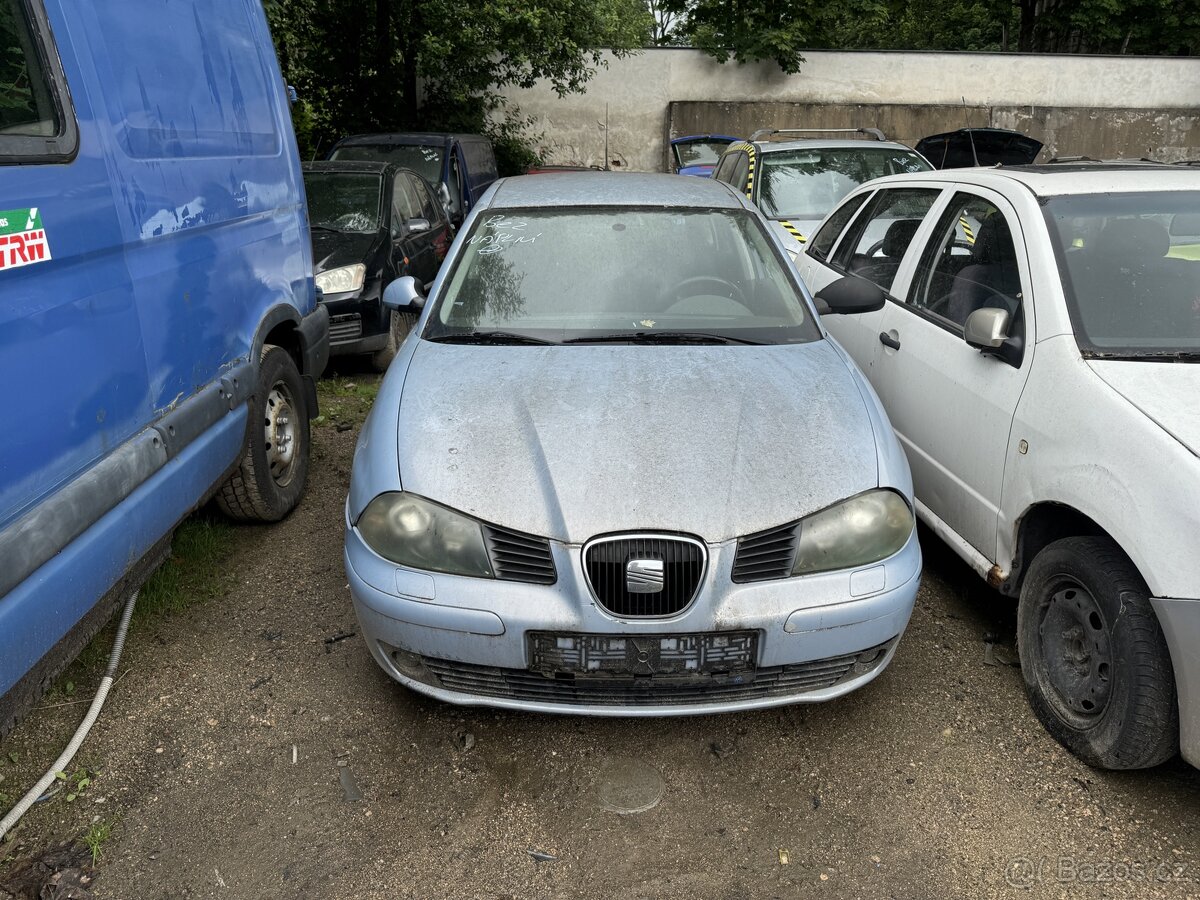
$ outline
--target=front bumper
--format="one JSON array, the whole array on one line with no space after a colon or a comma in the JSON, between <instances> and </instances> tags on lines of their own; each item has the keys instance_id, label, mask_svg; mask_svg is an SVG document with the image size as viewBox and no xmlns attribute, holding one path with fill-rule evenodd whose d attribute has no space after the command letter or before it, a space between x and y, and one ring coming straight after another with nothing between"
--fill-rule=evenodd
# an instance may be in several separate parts
<instances>
[{"instance_id":1,"label":"front bumper","mask_svg":"<svg viewBox=\"0 0 1200 900\"><path fill-rule=\"evenodd\" d=\"M330 353L335 356L369 353L383 349L387 344L391 313L383 306L378 283L373 280L358 291L329 294L325 294L322 304L327 310L330 318Z\"/></svg>"},{"instance_id":2,"label":"front bumper","mask_svg":"<svg viewBox=\"0 0 1200 900\"><path fill-rule=\"evenodd\" d=\"M559 581L548 586L435 574L404 569L374 554L348 523L345 550L346 569L359 625L372 655L388 674L411 689L453 703L552 712L601 715L681 715L762 708L790 703L827 701L868 683L887 666L911 614L919 582L921 555L915 532L897 555L864 569L748 584L734 584L730 577L737 542L708 546L709 564L697 597L687 609L667 619L619 618L597 605L585 580L579 548L550 542ZM528 631L582 635L656 636L742 632L757 633L755 669L734 678L677 682L627 679L608 691L594 679L547 676L530 670Z\"/></svg>"},{"instance_id":3,"label":"front bumper","mask_svg":"<svg viewBox=\"0 0 1200 900\"><path fill-rule=\"evenodd\" d=\"M1174 672L1178 697L1180 728L1180 752L1184 759L1194 766L1200 767L1200 599L1183 599L1150 598L1168 645Z\"/></svg>"}]
</instances>

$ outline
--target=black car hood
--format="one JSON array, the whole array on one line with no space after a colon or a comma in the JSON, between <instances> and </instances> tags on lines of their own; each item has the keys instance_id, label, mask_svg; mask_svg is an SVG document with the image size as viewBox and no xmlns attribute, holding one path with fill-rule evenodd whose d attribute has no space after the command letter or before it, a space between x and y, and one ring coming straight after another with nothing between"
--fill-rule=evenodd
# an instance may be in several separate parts
<instances>
[{"instance_id":1,"label":"black car hood","mask_svg":"<svg viewBox=\"0 0 1200 900\"><path fill-rule=\"evenodd\" d=\"M955 131L924 137L914 147L937 169L997 165L1031 165L1044 145L1040 142L1019 132L1006 129L984 128L964 128Z\"/></svg>"},{"instance_id":2,"label":"black car hood","mask_svg":"<svg viewBox=\"0 0 1200 900\"><path fill-rule=\"evenodd\" d=\"M366 262L380 238L378 233L355 233L335 232L315 229L311 232L312 236L314 263L314 274L344 266Z\"/></svg>"}]
</instances>

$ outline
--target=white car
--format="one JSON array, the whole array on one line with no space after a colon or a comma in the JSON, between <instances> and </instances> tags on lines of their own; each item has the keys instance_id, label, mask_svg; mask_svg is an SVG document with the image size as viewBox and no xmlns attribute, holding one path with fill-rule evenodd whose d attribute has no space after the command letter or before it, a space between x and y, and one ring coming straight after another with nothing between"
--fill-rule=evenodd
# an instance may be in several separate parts
<instances>
[{"instance_id":1,"label":"white car","mask_svg":"<svg viewBox=\"0 0 1200 900\"><path fill-rule=\"evenodd\" d=\"M824 315L825 325L869 376L909 456L920 517L1000 592L1018 598L1018 644L1031 705L1050 733L1085 761L1104 768L1135 768L1158 764L1176 753L1200 765L1200 372L1200 171L1183 167L1077 164L932 172L878 179L853 192L823 223L795 264L814 294L883 291L889 298L881 310L853 316Z\"/></svg>"}]
</instances>

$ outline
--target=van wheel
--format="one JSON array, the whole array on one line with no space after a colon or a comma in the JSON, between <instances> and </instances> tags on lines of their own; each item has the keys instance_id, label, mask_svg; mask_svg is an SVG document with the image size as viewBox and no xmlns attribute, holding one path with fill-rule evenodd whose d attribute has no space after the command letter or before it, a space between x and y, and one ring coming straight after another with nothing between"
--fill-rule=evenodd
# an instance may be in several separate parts
<instances>
[{"instance_id":1,"label":"van wheel","mask_svg":"<svg viewBox=\"0 0 1200 900\"><path fill-rule=\"evenodd\" d=\"M304 491L309 464L310 444L309 416L301 377L291 356L281 347L265 344L261 355L257 389L250 402L248 432L245 452L239 467L220 488L216 498L221 510L233 519L272 522L282 520L297 505Z\"/></svg>"},{"instance_id":2,"label":"van wheel","mask_svg":"<svg viewBox=\"0 0 1200 900\"><path fill-rule=\"evenodd\" d=\"M417 314L392 310L390 314L390 322L387 345L382 349L374 353L371 358L371 365L377 372L385 372L394 358L399 347L417 321Z\"/></svg>"},{"instance_id":3,"label":"van wheel","mask_svg":"<svg viewBox=\"0 0 1200 900\"><path fill-rule=\"evenodd\" d=\"M1149 601L1149 589L1131 562L1113 541L1102 537L1072 537L1053 542L1035 557L1022 588L1018 610L1018 642L1021 666L1031 707L1048 732L1066 748L1092 766L1108 769L1133 769L1154 766L1172 757L1178 750L1178 712L1174 676L1165 639Z\"/></svg>"}]
</instances>

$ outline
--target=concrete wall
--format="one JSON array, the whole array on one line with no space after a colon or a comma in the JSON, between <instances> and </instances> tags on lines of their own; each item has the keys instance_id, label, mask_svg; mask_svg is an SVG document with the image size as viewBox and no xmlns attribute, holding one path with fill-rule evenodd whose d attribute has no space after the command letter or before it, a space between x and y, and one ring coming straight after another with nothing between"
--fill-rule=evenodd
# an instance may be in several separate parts
<instances>
[{"instance_id":1,"label":"concrete wall","mask_svg":"<svg viewBox=\"0 0 1200 900\"><path fill-rule=\"evenodd\" d=\"M953 53L853 52L808 52L800 74L789 77L772 64L721 65L700 52L686 49L652 49L625 60L609 59L582 94L559 98L546 85L506 91L508 99L534 118L547 163L603 165L606 105L610 161L615 168L654 172L664 169L668 137L702 130L746 134L760 127L879 127L908 144L925 135L970 124L1017 128L1048 144L1042 155L1147 156L1169 160L1200 157L1200 58L1165 58Z\"/></svg>"}]
</instances>

